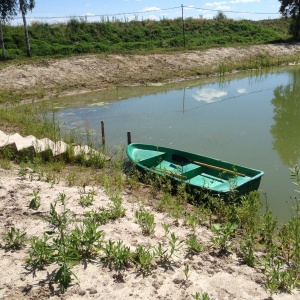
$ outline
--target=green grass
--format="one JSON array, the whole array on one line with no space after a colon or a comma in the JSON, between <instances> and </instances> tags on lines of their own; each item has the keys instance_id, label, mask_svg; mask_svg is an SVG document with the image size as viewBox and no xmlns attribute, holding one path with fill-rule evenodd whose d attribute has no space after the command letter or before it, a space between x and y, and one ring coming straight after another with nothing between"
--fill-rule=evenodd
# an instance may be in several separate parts
<instances>
[{"instance_id":1,"label":"green grass","mask_svg":"<svg viewBox=\"0 0 300 300\"><path fill-rule=\"evenodd\" d=\"M141 52L148 53L160 51L170 51L183 49L182 19L163 19L158 21L148 20L124 22L118 21L106 21L87 23L83 20L72 19L66 24L61 23L51 24L35 22L28 27L31 46L32 55L41 57L74 55L88 53L126 53ZM256 21L227 19L221 20L210 20L187 18L185 22L185 37L187 49L204 49L210 47L243 45L281 42L290 39L288 33L289 21L284 19ZM7 25L3 27L4 40L8 58L14 59L26 56L26 50L23 30L23 26L11 26Z\"/></svg>"}]
</instances>

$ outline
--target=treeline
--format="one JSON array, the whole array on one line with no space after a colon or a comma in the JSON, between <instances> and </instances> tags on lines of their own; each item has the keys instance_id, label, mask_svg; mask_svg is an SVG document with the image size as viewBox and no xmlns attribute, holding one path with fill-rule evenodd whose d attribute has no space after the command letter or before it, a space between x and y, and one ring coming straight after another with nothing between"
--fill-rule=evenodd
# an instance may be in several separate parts
<instances>
[{"instance_id":1,"label":"treeline","mask_svg":"<svg viewBox=\"0 0 300 300\"><path fill-rule=\"evenodd\" d=\"M217 46L229 46L283 42L289 40L289 19L280 19L257 21L241 20L237 21L225 18L210 20L187 18L183 25L181 17L176 19L163 19L159 21L148 20L123 22L117 20L112 21L88 23L83 20L72 19L66 23L51 24L39 22L32 23L28 28L32 56L59 56L88 53L116 53L147 52L185 49L200 49ZM4 25L3 34L7 57L12 59L26 56L26 48L23 26L14 26Z\"/></svg>"}]
</instances>

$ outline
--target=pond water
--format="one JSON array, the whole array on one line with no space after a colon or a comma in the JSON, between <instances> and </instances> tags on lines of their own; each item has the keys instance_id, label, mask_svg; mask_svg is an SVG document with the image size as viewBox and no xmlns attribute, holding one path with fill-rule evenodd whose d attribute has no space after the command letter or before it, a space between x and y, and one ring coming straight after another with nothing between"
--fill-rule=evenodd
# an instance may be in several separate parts
<instances>
[{"instance_id":1,"label":"pond water","mask_svg":"<svg viewBox=\"0 0 300 300\"><path fill-rule=\"evenodd\" d=\"M290 218L291 197L295 196L295 186L289 176L291 166L299 162L300 150L300 67L290 67L262 73L245 73L223 78L219 77L196 81L186 81L176 85L161 87L136 88L120 89L108 93L102 92L85 95L80 95L54 103L59 120L63 122L68 130L72 128L79 134L84 134L87 127L101 141L101 130L100 121L104 120L107 146L110 150L116 145L126 145L126 135L129 130L132 135L132 141L137 142L167 146L201 154L264 171L260 191L265 194L272 209L281 221Z\"/></svg>"}]
</instances>

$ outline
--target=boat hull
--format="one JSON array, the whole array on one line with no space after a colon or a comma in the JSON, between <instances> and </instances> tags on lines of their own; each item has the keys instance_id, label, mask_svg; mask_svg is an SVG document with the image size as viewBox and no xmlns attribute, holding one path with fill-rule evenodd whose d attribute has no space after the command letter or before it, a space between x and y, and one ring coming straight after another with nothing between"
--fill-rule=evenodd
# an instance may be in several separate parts
<instances>
[{"instance_id":1,"label":"boat hull","mask_svg":"<svg viewBox=\"0 0 300 300\"><path fill-rule=\"evenodd\" d=\"M201 155L165 147L143 144L131 144L127 146L126 151L129 159L133 163L142 171L147 171L162 175L168 176L176 181L186 183L190 190L201 190L208 191L212 194L217 195L227 195L233 190L237 191L240 195L245 194L258 189L264 172L259 170L237 165L227 162Z\"/></svg>"}]
</instances>

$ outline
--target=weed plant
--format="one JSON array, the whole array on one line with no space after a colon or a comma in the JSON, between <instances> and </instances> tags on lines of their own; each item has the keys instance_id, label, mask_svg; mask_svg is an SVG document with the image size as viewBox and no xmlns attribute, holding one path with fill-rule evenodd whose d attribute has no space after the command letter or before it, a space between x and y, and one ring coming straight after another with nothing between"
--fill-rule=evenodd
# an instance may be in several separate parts
<instances>
[{"instance_id":1,"label":"weed plant","mask_svg":"<svg viewBox=\"0 0 300 300\"><path fill-rule=\"evenodd\" d=\"M3 234L3 239L5 243L4 248L7 249L13 250L17 250L21 249L24 244L26 240L26 232L14 227L11 227L7 232Z\"/></svg>"},{"instance_id":2,"label":"weed plant","mask_svg":"<svg viewBox=\"0 0 300 300\"><path fill-rule=\"evenodd\" d=\"M215 234L212 238L212 242L215 247L219 250L219 253L228 253L231 247L230 243L230 239L234 236L237 228L238 227L236 223L232 222L228 222L223 225L217 224L213 224L212 229L213 233Z\"/></svg>"},{"instance_id":3,"label":"weed plant","mask_svg":"<svg viewBox=\"0 0 300 300\"><path fill-rule=\"evenodd\" d=\"M200 241L198 241L197 237L194 235L190 235L185 241L186 247L187 245L188 252L189 252L194 255L194 254L198 254L202 252L204 249L204 247Z\"/></svg>"},{"instance_id":4,"label":"weed plant","mask_svg":"<svg viewBox=\"0 0 300 300\"><path fill-rule=\"evenodd\" d=\"M101 249L102 245L104 241L104 232L98 229L99 224L95 223L91 219L86 219L81 225L74 228L70 234L68 243L69 242L72 247L80 254L80 258L91 258L96 256Z\"/></svg>"},{"instance_id":5,"label":"weed plant","mask_svg":"<svg viewBox=\"0 0 300 300\"><path fill-rule=\"evenodd\" d=\"M143 209L139 211L136 211L134 215L136 222L137 222L141 228L143 234L145 235L149 235L154 234L155 229L154 214L152 214Z\"/></svg>"},{"instance_id":6,"label":"weed plant","mask_svg":"<svg viewBox=\"0 0 300 300\"><path fill-rule=\"evenodd\" d=\"M200 294L199 292L196 292L196 294L191 296L196 300L214 300L214 298L211 298L207 292L204 292Z\"/></svg>"},{"instance_id":7,"label":"weed plant","mask_svg":"<svg viewBox=\"0 0 300 300\"><path fill-rule=\"evenodd\" d=\"M80 205L84 207L91 206L93 204L94 200L94 193L92 192L90 192L86 195L80 195L79 202Z\"/></svg>"},{"instance_id":8,"label":"weed plant","mask_svg":"<svg viewBox=\"0 0 300 300\"><path fill-rule=\"evenodd\" d=\"M123 244L123 242L121 241L115 242L110 240L102 247L102 251L104 255L102 259L108 264L110 268L114 267L119 271L121 271L124 267L128 266L130 259L131 261L132 254L129 247Z\"/></svg>"},{"instance_id":9,"label":"weed plant","mask_svg":"<svg viewBox=\"0 0 300 300\"><path fill-rule=\"evenodd\" d=\"M33 197L30 202L29 204L29 208L32 209L36 210L40 207L41 199L40 195L39 194L39 190L35 190L30 194L27 196L33 196Z\"/></svg>"},{"instance_id":10,"label":"weed plant","mask_svg":"<svg viewBox=\"0 0 300 300\"><path fill-rule=\"evenodd\" d=\"M260 231L261 241L266 244L267 248L273 245L274 243L274 238L277 234L277 230L278 228L277 226L278 222L276 217L274 217L268 203L266 203L266 210L262 217L262 225Z\"/></svg>"},{"instance_id":11,"label":"weed plant","mask_svg":"<svg viewBox=\"0 0 300 300\"><path fill-rule=\"evenodd\" d=\"M34 237L32 237L30 241L29 256L26 260L26 264L28 268L29 266L33 271L38 270L44 269L45 266L48 265L54 261L54 250L52 244L51 246L49 239L51 238L45 233L44 232L42 238Z\"/></svg>"},{"instance_id":12,"label":"weed plant","mask_svg":"<svg viewBox=\"0 0 300 300\"><path fill-rule=\"evenodd\" d=\"M154 249L150 246L146 247L142 245L138 245L134 252L132 254L132 259L135 264L137 267L138 272L140 272L143 276L147 276L150 275L155 264L155 253Z\"/></svg>"}]
</instances>

